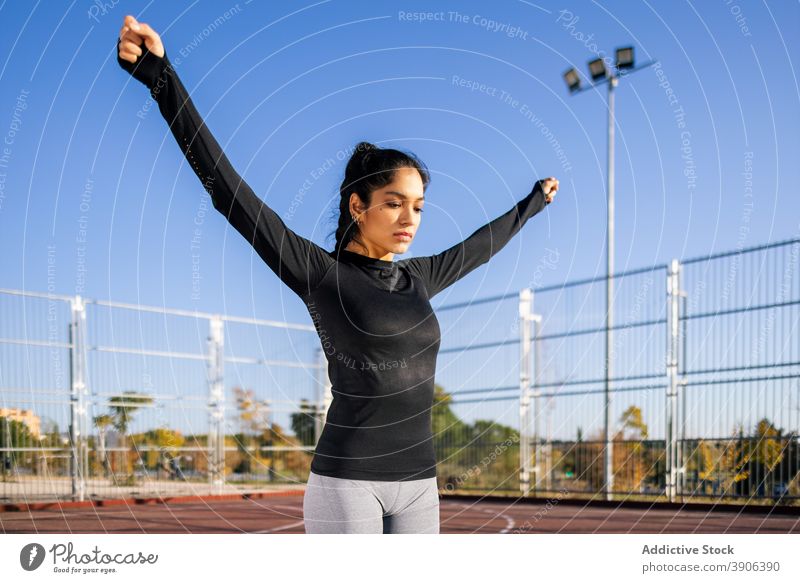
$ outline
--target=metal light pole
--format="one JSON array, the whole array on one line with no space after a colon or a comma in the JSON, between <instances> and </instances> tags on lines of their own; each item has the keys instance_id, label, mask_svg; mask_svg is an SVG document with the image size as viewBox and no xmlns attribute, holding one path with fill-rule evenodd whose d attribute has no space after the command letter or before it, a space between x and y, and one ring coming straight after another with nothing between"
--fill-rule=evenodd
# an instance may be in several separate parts
<instances>
[{"instance_id":1,"label":"metal light pole","mask_svg":"<svg viewBox=\"0 0 800 583\"><path fill-rule=\"evenodd\" d=\"M613 468L613 441L611 433L611 427L613 422L611 418L611 392L610 387L612 376L612 368L613 304L614 244L615 239L614 234L614 139L615 135L614 128L615 124L614 111L614 90L619 80L612 75L608 84L608 116L607 189L608 193L607 210L607 277L606 296L605 341L606 356L604 392L604 437L605 441L604 458L605 474L606 478L604 491L606 500L612 500L613 494L614 473Z\"/></svg>"},{"instance_id":2,"label":"metal light pole","mask_svg":"<svg viewBox=\"0 0 800 583\"><path fill-rule=\"evenodd\" d=\"M613 485L614 481L611 406L613 315L614 235L614 150L615 108L614 91L619 82L619 78L649 66L658 61L651 61L639 66L634 66L633 46L616 49L616 64L607 68L604 59L600 58L590 61L588 65L592 83L585 87L581 86L580 77L576 69L572 68L563 75L571 94L577 93L592 89L604 83L608 82L608 108L607 197L607 271L605 333L605 348L606 352L604 378L604 464L605 472L604 491L606 500L612 500Z\"/></svg>"}]
</instances>

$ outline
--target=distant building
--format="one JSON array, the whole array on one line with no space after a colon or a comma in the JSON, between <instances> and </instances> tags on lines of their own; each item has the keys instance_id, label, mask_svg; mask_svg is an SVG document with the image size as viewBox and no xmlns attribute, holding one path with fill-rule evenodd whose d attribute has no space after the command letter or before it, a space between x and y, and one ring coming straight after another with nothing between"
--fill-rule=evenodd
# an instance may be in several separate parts
<instances>
[{"instance_id":1,"label":"distant building","mask_svg":"<svg viewBox=\"0 0 800 583\"><path fill-rule=\"evenodd\" d=\"M0 408L0 417L5 417L12 420L24 423L28 428L31 434L37 439L40 437L41 423L39 416L35 415L32 410L13 408Z\"/></svg>"}]
</instances>

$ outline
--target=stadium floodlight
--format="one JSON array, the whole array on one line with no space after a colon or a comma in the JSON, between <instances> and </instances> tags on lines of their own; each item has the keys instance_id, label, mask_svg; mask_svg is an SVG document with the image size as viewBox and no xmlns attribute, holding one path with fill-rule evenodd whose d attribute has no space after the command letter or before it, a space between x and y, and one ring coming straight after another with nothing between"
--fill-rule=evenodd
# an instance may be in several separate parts
<instances>
[{"instance_id":1,"label":"stadium floodlight","mask_svg":"<svg viewBox=\"0 0 800 583\"><path fill-rule=\"evenodd\" d=\"M615 220L614 216L615 182L614 178L615 128L615 91L620 79L657 62L651 61L634 67L634 50L632 46L625 46L616 48L616 63L607 67L603 58L596 58L588 62L591 81L582 87L578 73L574 68L562 74L571 94L582 93L607 83L608 87L607 109L608 113L607 133L608 137L607 195L606 262L605 357L604 407L603 438L605 445L603 452L603 472L604 480L603 489L607 501L613 500L614 482L614 442L612 438L613 424L611 401L611 388L614 367L613 340L614 304L611 299L614 293ZM678 474L680 466L676 445L668 449L666 464L668 479L666 490L669 501L676 501L678 490ZM528 462L523 448L520 448L520 467L525 467ZM524 491L527 486L520 480L520 488ZM668 443L674 443L674 438L670 436Z\"/></svg>"},{"instance_id":2,"label":"stadium floodlight","mask_svg":"<svg viewBox=\"0 0 800 583\"><path fill-rule=\"evenodd\" d=\"M617 69L626 69L634 67L634 49L631 45L630 47L624 47L616 49L616 65Z\"/></svg>"},{"instance_id":3,"label":"stadium floodlight","mask_svg":"<svg viewBox=\"0 0 800 583\"><path fill-rule=\"evenodd\" d=\"M562 75L568 87L570 92L573 93L580 89L580 78L578 73L575 68L571 68Z\"/></svg>"},{"instance_id":4,"label":"stadium floodlight","mask_svg":"<svg viewBox=\"0 0 800 583\"><path fill-rule=\"evenodd\" d=\"M607 70L604 63L603 59L599 58L593 60L588 63L589 72L593 81L607 76Z\"/></svg>"}]
</instances>

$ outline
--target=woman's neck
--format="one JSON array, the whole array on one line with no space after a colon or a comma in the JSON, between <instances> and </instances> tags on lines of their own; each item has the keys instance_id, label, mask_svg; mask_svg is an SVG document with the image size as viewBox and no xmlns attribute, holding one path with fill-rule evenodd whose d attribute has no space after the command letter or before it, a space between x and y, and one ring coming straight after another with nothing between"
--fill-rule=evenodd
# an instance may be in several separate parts
<instances>
[{"instance_id":1,"label":"woman's neck","mask_svg":"<svg viewBox=\"0 0 800 583\"><path fill-rule=\"evenodd\" d=\"M344 249L351 252L360 254L375 259L379 259L383 261L393 261L394 253L385 251L382 253L376 248L369 249L369 246L365 246L351 241Z\"/></svg>"}]
</instances>

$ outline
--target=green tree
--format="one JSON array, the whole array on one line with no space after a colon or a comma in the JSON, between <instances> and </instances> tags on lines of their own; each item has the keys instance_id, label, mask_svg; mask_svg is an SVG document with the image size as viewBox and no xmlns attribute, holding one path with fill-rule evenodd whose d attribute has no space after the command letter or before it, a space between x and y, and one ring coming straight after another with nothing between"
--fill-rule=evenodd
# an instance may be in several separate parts
<instances>
[{"instance_id":1,"label":"green tree","mask_svg":"<svg viewBox=\"0 0 800 583\"><path fill-rule=\"evenodd\" d=\"M440 466L441 487L449 483L456 488L478 488L496 485L497 480L506 480L517 472L519 467L518 432L514 428L489 420L480 419L471 424L466 423L456 415L452 408L454 398L437 383L434 387L434 403L432 411L432 425L434 445Z\"/></svg>"},{"instance_id":2,"label":"green tree","mask_svg":"<svg viewBox=\"0 0 800 583\"><path fill-rule=\"evenodd\" d=\"M41 426L42 426L41 432L42 436L39 444L43 447L62 447L62 441L58 424L55 421L48 417L43 417Z\"/></svg>"},{"instance_id":3,"label":"green tree","mask_svg":"<svg viewBox=\"0 0 800 583\"><path fill-rule=\"evenodd\" d=\"M153 469L159 467L171 474L170 461L178 455L186 440L180 432L166 427L162 427L149 430L142 434L132 435L131 440L135 448L139 451L145 451L145 467Z\"/></svg>"},{"instance_id":4,"label":"green tree","mask_svg":"<svg viewBox=\"0 0 800 583\"><path fill-rule=\"evenodd\" d=\"M620 420L623 434L623 439L634 440L645 440L648 436L648 426L643 420L642 410L638 406L630 405L623 413Z\"/></svg>"},{"instance_id":5,"label":"green tree","mask_svg":"<svg viewBox=\"0 0 800 583\"><path fill-rule=\"evenodd\" d=\"M768 418L763 418L756 423L752 436L746 439L740 437L738 463L740 473L748 478L746 484L740 479L736 485L736 490L738 494L750 496L756 495L758 496L769 495L774 485L774 471L783 459L782 429L777 428Z\"/></svg>"},{"instance_id":6,"label":"green tree","mask_svg":"<svg viewBox=\"0 0 800 583\"><path fill-rule=\"evenodd\" d=\"M109 399L109 407L113 421L113 425L120 435L124 447L127 447L127 433L133 418L134 413L139 409L152 404L153 400L151 396L134 391L125 391L120 395L115 395ZM131 485L135 483L135 474L132 469L129 458L126 454L125 461L127 475L123 483L126 485Z\"/></svg>"},{"instance_id":7,"label":"green tree","mask_svg":"<svg viewBox=\"0 0 800 583\"><path fill-rule=\"evenodd\" d=\"M764 418L757 423L755 430L755 440L751 442L752 451L751 456L754 461L762 465L766 472L772 472L783 458L781 440L782 430L775 427L768 419Z\"/></svg>"},{"instance_id":8,"label":"green tree","mask_svg":"<svg viewBox=\"0 0 800 583\"><path fill-rule=\"evenodd\" d=\"M258 439L259 448L268 447L280 447L285 449L277 450L273 449L263 452L259 449L259 455L264 454L268 461L268 479L272 480L275 476L283 476L295 480L305 478L310 468L310 456L298 447L302 444L297 437L288 433L277 423L272 422L264 428Z\"/></svg>"},{"instance_id":9,"label":"green tree","mask_svg":"<svg viewBox=\"0 0 800 583\"><path fill-rule=\"evenodd\" d=\"M443 444L448 443L462 444L467 439L468 426L453 412L451 407L452 401L452 396L443 389L439 384L434 384L434 399L432 411L432 428L435 442Z\"/></svg>"},{"instance_id":10,"label":"green tree","mask_svg":"<svg viewBox=\"0 0 800 583\"><path fill-rule=\"evenodd\" d=\"M0 447L4 450L0 453L1 469L4 482L7 480L7 474L11 473L15 467L19 465L20 458L25 452L9 451L5 451L6 448L15 448L30 447L35 438L31 433L29 428L24 422L12 419L4 416L0 416Z\"/></svg>"},{"instance_id":11,"label":"green tree","mask_svg":"<svg viewBox=\"0 0 800 583\"><path fill-rule=\"evenodd\" d=\"M315 406L306 399L301 399L298 412L291 414L291 427L295 435L303 445L310 446L314 445L315 441L315 420L316 410Z\"/></svg>"},{"instance_id":12,"label":"green tree","mask_svg":"<svg viewBox=\"0 0 800 583\"><path fill-rule=\"evenodd\" d=\"M747 442L744 435L744 427L740 424L734 429L734 436L730 439L726 440L721 446L721 451L719 457L719 467L722 477L723 493L730 494L729 490L738 491L743 491L744 488L740 484L746 481L749 477L749 471L747 467Z\"/></svg>"},{"instance_id":13,"label":"green tree","mask_svg":"<svg viewBox=\"0 0 800 583\"><path fill-rule=\"evenodd\" d=\"M233 391L237 409L238 421L241 431L235 436L240 459L238 464L234 466L233 471L239 473L248 473L252 471L253 463L253 458L259 456L259 451L253 453L251 450L257 437L269 426L269 417L270 409L268 401L260 401L256 399L253 389L244 389L240 387L234 387Z\"/></svg>"},{"instance_id":14,"label":"green tree","mask_svg":"<svg viewBox=\"0 0 800 583\"><path fill-rule=\"evenodd\" d=\"M613 458L613 466L615 474L614 481L615 488L632 492L644 492L645 482L653 465L652 461L648 459L645 440L648 436L648 427L643 418L642 409L632 404L622 414L620 418L620 429L614 437Z\"/></svg>"},{"instance_id":15,"label":"green tree","mask_svg":"<svg viewBox=\"0 0 800 583\"><path fill-rule=\"evenodd\" d=\"M150 396L134 391L125 391L120 395L113 396L109 400L109 407L112 413L113 423L115 429L121 433L124 438L132 421L133 414L139 409L152 404L154 400Z\"/></svg>"}]
</instances>

